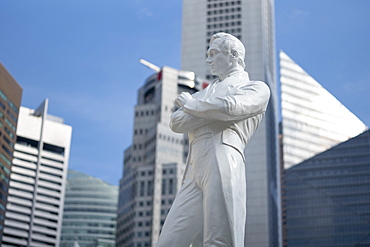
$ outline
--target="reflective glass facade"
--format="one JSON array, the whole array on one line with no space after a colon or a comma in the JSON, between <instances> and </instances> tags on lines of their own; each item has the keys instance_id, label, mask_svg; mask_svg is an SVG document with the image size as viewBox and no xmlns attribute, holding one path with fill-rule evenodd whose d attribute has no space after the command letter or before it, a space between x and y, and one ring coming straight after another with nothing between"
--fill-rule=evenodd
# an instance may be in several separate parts
<instances>
[{"instance_id":1,"label":"reflective glass facade","mask_svg":"<svg viewBox=\"0 0 370 247\"><path fill-rule=\"evenodd\" d=\"M283 246L289 247L308 246L313 247L370 246L370 131L368 130L361 134L284 171L285 182L284 191L285 197L283 202L285 206L284 215L284 220L286 228L286 238Z\"/></svg>"},{"instance_id":2,"label":"reflective glass facade","mask_svg":"<svg viewBox=\"0 0 370 247\"><path fill-rule=\"evenodd\" d=\"M67 182L66 186L64 211L60 244L61 247L73 247L75 241L82 247L96 246L105 247L115 247L116 220L116 216L118 196L118 186L108 184L97 178L72 170L68 170Z\"/></svg>"},{"instance_id":3,"label":"reflective glass facade","mask_svg":"<svg viewBox=\"0 0 370 247\"><path fill-rule=\"evenodd\" d=\"M322 152L337 144L355 136L363 132L367 128L364 124L332 95L281 50L280 55L280 67L282 122L284 167L286 169L307 159L318 153Z\"/></svg>"}]
</instances>

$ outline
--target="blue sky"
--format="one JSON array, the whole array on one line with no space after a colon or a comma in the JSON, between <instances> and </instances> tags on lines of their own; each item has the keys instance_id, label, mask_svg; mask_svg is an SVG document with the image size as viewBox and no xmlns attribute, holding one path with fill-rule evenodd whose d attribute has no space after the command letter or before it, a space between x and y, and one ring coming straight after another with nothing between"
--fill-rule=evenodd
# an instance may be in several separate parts
<instances>
[{"instance_id":1,"label":"blue sky","mask_svg":"<svg viewBox=\"0 0 370 247\"><path fill-rule=\"evenodd\" d=\"M22 105L31 108L36 108L45 98L49 98L49 113L64 118L66 124L73 126L73 136L70 163L71 168L102 179L113 184L118 184L122 171L123 150L131 144L133 123L133 108L136 102L137 90L152 71L139 63L138 59L143 58L159 66L166 65L180 69L181 38L181 9L182 1L146 0L123 1L119 0L68 0L60 1L38 0L29 1L11 0L0 0L0 61L8 70L23 88ZM276 35L276 48L286 53L370 127L370 111L368 110L370 101L370 16L367 12L370 8L370 0L329 0L325 1L313 0L275 0Z\"/></svg>"}]
</instances>

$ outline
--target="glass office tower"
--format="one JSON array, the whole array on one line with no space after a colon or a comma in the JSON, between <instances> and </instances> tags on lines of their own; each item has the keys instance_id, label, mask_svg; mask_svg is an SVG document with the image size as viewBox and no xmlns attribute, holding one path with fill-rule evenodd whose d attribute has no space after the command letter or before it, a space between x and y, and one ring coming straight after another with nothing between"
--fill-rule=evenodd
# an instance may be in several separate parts
<instances>
[{"instance_id":1,"label":"glass office tower","mask_svg":"<svg viewBox=\"0 0 370 247\"><path fill-rule=\"evenodd\" d=\"M275 54L275 41L274 0L183 0L182 45L182 69L193 71L202 78L212 79L205 61L210 38L213 34L221 31L232 34L242 41L246 49L246 69L252 80L260 80L267 83L271 91L271 97L266 114L258 129L252 138L246 149L247 175L247 205L248 209L246 233L246 246L268 246L275 247L280 245L281 228L279 215L280 209L280 171L278 159L278 143L277 104Z\"/></svg>"},{"instance_id":2,"label":"glass office tower","mask_svg":"<svg viewBox=\"0 0 370 247\"><path fill-rule=\"evenodd\" d=\"M368 130L359 135L284 171L285 182L284 217L286 228L284 246L291 247L299 246L324 247L370 246L370 131Z\"/></svg>"},{"instance_id":3,"label":"glass office tower","mask_svg":"<svg viewBox=\"0 0 370 247\"><path fill-rule=\"evenodd\" d=\"M60 244L61 247L74 247L75 241L81 247L97 246L102 247L115 247L116 221L118 197L118 186L110 185L99 179L74 170L68 170L65 197L65 201L62 228Z\"/></svg>"},{"instance_id":4,"label":"glass office tower","mask_svg":"<svg viewBox=\"0 0 370 247\"><path fill-rule=\"evenodd\" d=\"M322 152L337 144L355 136L363 132L366 128L363 122L359 119L321 85L309 75L285 53L280 50L280 69L282 121L283 145L283 154L284 168L286 169L307 159L318 153Z\"/></svg>"}]
</instances>

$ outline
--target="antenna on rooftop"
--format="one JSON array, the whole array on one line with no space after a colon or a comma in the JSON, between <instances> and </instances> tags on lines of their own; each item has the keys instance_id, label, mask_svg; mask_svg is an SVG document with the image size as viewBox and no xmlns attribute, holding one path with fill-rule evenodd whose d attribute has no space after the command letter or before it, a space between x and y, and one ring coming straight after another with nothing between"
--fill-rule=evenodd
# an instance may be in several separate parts
<instances>
[{"instance_id":1,"label":"antenna on rooftop","mask_svg":"<svg viewBox=\"0 0 370 247\"><path fill-rule=\"evenodd\" d=\"M139 62L144 65L158 73L159 72L161 71L160 67L157 66L143 59L140 59Z\"/></svg>"}]
</instances>

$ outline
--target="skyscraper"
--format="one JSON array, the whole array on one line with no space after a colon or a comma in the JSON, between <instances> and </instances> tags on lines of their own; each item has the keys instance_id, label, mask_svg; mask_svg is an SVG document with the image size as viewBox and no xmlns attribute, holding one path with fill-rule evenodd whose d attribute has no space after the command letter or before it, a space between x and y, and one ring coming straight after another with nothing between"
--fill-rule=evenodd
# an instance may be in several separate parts
<instances>
[{"instance_id":1,"label":"skyscraper","mask_svg":"<svg viewBox=\"0 0 370 247\"><path fill-rule=\"evenodd\" d=\"M285 210L286 236L284 246L290 247L299 246L307 246L314 247L323 246L328 247L351 246L370 246L370 131L368 130L361 134L328 150L298 164L284 171L285 183Z\"/></svg>"},{"instance_id":2,"label":"skyscraper","mask_svg":"<svg viewBox=\"0 0 370 247\"><path fill-rule=\"evenodd\" d=\"M170 208L181 183L188 151L188 145L187 136L172 132L169 127L170 116L176 108L174 100L183 90L192 93L196 92L198 87L202 87L202 82L197 80L193 72L179 71L169 67L163 67L162 69L148 78L143 86L139 89L137 103L135 107L135 113L132 145L125 150L123 175L120 181L117 223L116 245L123 247L136 247L155 246L167 213Z\"/></svg>"},{"instance_id":3,"label":"skyscraper","mask_svg":"<svg viewBox=\"0 0 370 247\"><path fill-rule=\"evenodd\" d=\"M63 119L48 114L48 100L46 100L35 110L23 107L20 108L17 131L17 138L11 170L9 189L8 202L6 208L2 246L59 246L59 242L63 212L65 184L69 158L72 127L63 123Z\"/></svg>"},{"instance_id":4,"label":"skyscraper","mask_svg":"<svg viewBox=\"0 0 370 247\"><path fill-rule=\"evenodd\" d=\"M118 187L113 185L108 184L99 179L74 170L68 170L66 187L62 228L60 244L61 247L73 247L75 241L82 247L96 246L115 247L116 219L117 213L118 191Z\"/></svg>"},{"instance_id":5,"label":"skyscraper","mask_svg":"<svg viewBox=\"0 0 370 247\"><path fill-rule=\"evenodd\" d=\"M18 116L22 93L22 89L19 85L0 62L0 142L1 146L0 153L1 158L0 161L0 228L0 241L1 243L4 223L5 211L7 200L11 166L11 161L13 157L14 145L16 141L16 128L18 120Z\"/></svg>"},{"instance_id":6,"label":"skyscraper","mask_svg":"<svg viewBox=\"0 0 370 247\"><path fill-rule=\"evenodd\" d=\"M232 34L238 38L244 43L246 50L246 70L249 74L251 79L264 81L269 85L271 92L271 97L266 114L258 129L247 146L246 152L247 178L247 205L248 211L246 233L246 246L279 246L280 232L280 220L279 216L280 208L280 172L278 160L278 141L276 76L275 59L274 8L274 0L240 0L236 1L222 0L183 0L182 49L182 69L193 71L201 77L209 79L214 78L210 74L205 61L209 40L213 34L221 31Z\"/></svg>"},{"instance_id":7,"label":"skyscraper","mask_svg":"<svg viewBox=\"0 0 370 247\"><path fill-rule=\"evenodd\" d=\"M363 132L367 128L361 121L332 95L281 50L280 57L281 94L283 145L283 160L285 169L286 169L311 157L318 153L322 152L337 144L355 136Z\"/></svg>"}]
</instances>

